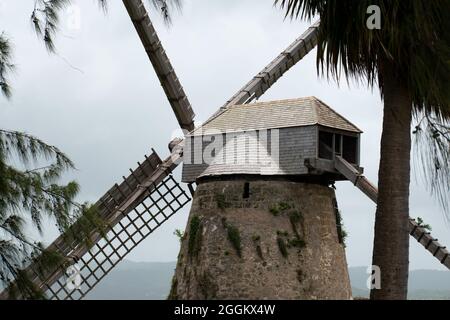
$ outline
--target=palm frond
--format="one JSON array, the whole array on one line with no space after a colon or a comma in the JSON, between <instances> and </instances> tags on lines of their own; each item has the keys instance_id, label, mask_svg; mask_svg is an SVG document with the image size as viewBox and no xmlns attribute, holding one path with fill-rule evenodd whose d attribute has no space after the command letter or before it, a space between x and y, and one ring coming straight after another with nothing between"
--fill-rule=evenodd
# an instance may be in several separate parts
<instances>
[{"instance_id":1,"label":"palm frond","mask_svg":"<svg viewBox=\"0 0 450 320\"><path fill-rule=\"evenodd\" d=\"M450 103L449 77L450 69L450 37L447 31L450 27L450 23L446 16L450 10L450 2L446 0L427 1L423 0L414 1L388 0L342 0L338 1L318 0L275 0L275 4L285 10L287 16L294 18L298 17L308 19L319 16L321 21L318 44L317 65L319 71L339 81L342 75L346 78L364 79L370 87L378 84L383 92L383 79L379 79L379 58L386 58L394 62L396 74L404 80L413 94L415 107L420 110L424 108L428 111L442 112L443 107L448 111ZM381 30L372 30L367 28L366 24L368 17L367 8L372 5L377 5L381 11L382 25Z\"/></svg>"}]
</instances>

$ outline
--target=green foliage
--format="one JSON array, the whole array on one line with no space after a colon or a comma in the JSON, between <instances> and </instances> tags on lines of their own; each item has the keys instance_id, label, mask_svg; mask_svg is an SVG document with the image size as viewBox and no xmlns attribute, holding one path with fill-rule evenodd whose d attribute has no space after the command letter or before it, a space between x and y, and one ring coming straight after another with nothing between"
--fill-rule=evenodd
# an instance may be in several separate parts
<instances>
[{"instance_id":1,"label":"green foliage","mask_svg":"<svg viewBox=\"0 0 450 320\"><path fill-rule=\"evenodd\" d=\"M9 80L8 78L10 73L14 70L14 66L12 62L12 50L10 42L6 37L3 32L0 36L0 88L2 92L5 97L10 98L11 96L11 89L9 84Z\"/></svg>"},{"instance_id":2,"label":"green foliage","mask_svg":"<svg viewBox=\"0 0 450 320\"><path fill-rule=\"evenodd\" d=\"M280 236L288 237L289 235L290 234L286 231L283 231L277 230L277 235Z\"/></svg>"},{"instance_id":3,"label":"green foliage","mask_svg":"<svg viewBox=\"0 0 450 320\"><path fill-rule=\"evenodd\" d=\"M97 206L86 203L81 205L76 205L73 209L74 214L71 220L69 228L64 231L65 242L75 242L83 243L90 248L93 244L90 239L90 235L94 232L98 232L102 237L106 237L107 226L104 220L99 216L99 212Z\"/></svg>"},{"instance_id":4,"label":"green foliage","mask_svg":"<svg viewBox=\"0 0 450 320\"><path fill-rule=\"evenodd\" d=\"M285 212L286 211L292 208L291 207L288 203L282 202L280 202L272 206L269 210L274 216L278 216Z\"/></svg>"},{"instance_id":5,"label":"green foliage","mask_svg":"<svg viewBox=\"0 0 450 320\"><path fill-rule=\"evenodd\" d=\"M305 241L302 239L300 239L296 237L292 239L288 239L288 247L295 247L300 249L305 247L306 245Z\"/></svg>"},{"instance_id":6,"label":"green foliage","mask_svg":"<svg viewBox=\"0 0 450 320\"><path fill-rule=\"evenodd\" d=\"M261 238L259 235L254 235L253 234L252 239L254 242L259 242Z\"/></svg>"},{"instance_id":7,"label":"green foliage","mask_svg":"<svg viewBox=\"0 0 450 320\"><path fill-rule=\"evenodd\" d=\"M297 279L299 283L302 283L304 279L304 275L303 270L299 269L296 270L297 275Z\"/></svg>"},{"instance_id":8,"label":"green foliage","mask_svg":"<svg viewBox=\"0 0 450 320\"><path fill-rule=\"evenodd\" d=\"M222 217L221 220L221 221L223 228L226 228L227 226L227 218L226 217Z\"/></svg>"},{"instance_id":9,"label":"green foliage","mask_svg":"<svg viewBox=\"0 0 450 320\"><path fill-rule=\"evenodd\" d=\"M54 38L59 26L61 12L70 4L71 0L36 0L34 8L31 15L31 22L38 37L43 40L46 47L49 52L55 52ZM152 0L150 1L153 5L162 15L166 23L170 24L172 20L171 12L175 9L181 9L181 0ZM99 5L106 13L107 9L107 0L98 0Z\"/></svg>"},{"instance_id":10,"label":"green foliage","mask_svg":"<svg viewBox=\"0 0 450 320\"><path fill-rule=\"evenodd\" d=\"M195 216L190 220L189 236L188 249L188 253L190 257L198 257L198 254L201 248L202 236L202 222L200 217L196 216Z\"/></svg>"},{"instance_id":11,"label":"green foliage","mask_svg":"<svg viewBox=\"0 0 450 320\"><path fill-rule=\"evenodd\" d=\"M238 228L229 224L228 223L226 227L227 231L227 235L229 240L236 252L239 257L242 257L242 253L241 240L240 233Z\"/></svg>"},{"instance_id":12,"label":"green foliage","mask_svg":"<svg viewBox=\"0 0 450 320\"><path fill-rule=\"evenodd\" d=\"M260 244L261 238L262 237L258 235L254 235L253 234L252 239L256 247L256 251L258 256L261 260L264 260L262 249Z\"/></svg>"},{"instance_id":13,"label":"green foliage","mask_svg":"<svg viewBox=\"0 0 450 320\"><path fill-rule=\"evenodd\" d=\"M288 252L286 243L283 237L279 236L277 238L277 242L280 252L284 258L287 258L288 256Z\"/></svg>"},{"instance_id":14,"label":"green foliage","mask_svg":"<svg viewBox=\"0 0 450 320\"><path fill-rule=\"evenodd\" d=\"M172 22L172 12L174 9L181 10L182 6L182 1L180 0L150 0L154 7L160 12L164 19L164 20L167 24L171 24Z\"/></svg>"},{"instance_id":15,"label":"green foliage","mask_svg":"<svg viewBox=\"0 0 450 320\"><path fill-rule=\"evenodd\" d=\"M225 195L223 194L215 194L215 200L218 207L219 208L223 210L224 209L229 207L230 205L226 200Z\"/></svg>"},{"instance_id":16,"label":"green foliage","mask_svg":"<svg viewBox=\"0 0 450 320\"><path fill-rule=\"evenodd\" d=\"M303 217L300 212L296 211L292 211L289 215L290 222L295 225L301 222L302 222Z\"/></svg>"},{"instance_id":17,"label":"green foliage","mask_svg":"<svg viewBox=\"0 0 450 320\"><path fill-rule=\"evenodd\" d=\"M264 260L264 258L262 250L261 245L257 244L256 246L256 250L258 257L262 260Z\"/></svg>"},{"instance_id":18,"label":"green foliage","mask_svg":"<svg viewBox=\"0 0 450 320\"><path fill-rule=\"evenodd\" d=\"M290 248L298 248L300 252L300 250L306 246L305 242L298 231L297 225L303 222L303 218L302 214L298 211L294 210L292 206L287 205L282 207L283 208L283 212L288 211L287 215L288 215L294 236L293 238L290 238L289 232L277 230L277 241L280 251L284 257L287 257L289 247Z\"/></svg>"},{"instance_id":19,"label":"green foliage","mask_svg":"<svg viewBox=\"0 0 450 320\"><path fill-rule=\"evenodd\" d=\"M438 200L446 212L448 212L450 201L450 122L442 119L434 115L423 115L417 124L413 132L415 140L414 164L420 177L426 182L426 187Z\"/></svg>"},{"instance_id":20,"label":"green foliage","mask_svg":"<svg viewBox=\"0 0 450 320\"><path fill-rule=\"evenodd\" d=\"M70 182L65 185L61 185L57 183L63 173L69 169L74 168L73 163L59 150L32 136L14 131L0 130L0 287L6 287L11 281L15 280L15 286L10 287L10 294L33 298L41 298L42 294L32 285L27 273L20 269L32 262L37 266L37 272L43 274L54 269L64 263L63 258L53 251L46 250L42 244L28 239L23 232L28 220L42 235L44 231L42 223L44 216L53 220L60 232L65 234L67 240L87 241L89 235L95 227L99 232L103 230L102 223L98 216L96 208L87 204L79 204L74 201L79 189L78 185L74 182ZM44 161L47 165L28 170L31 164L35 165ZM21 168L14 167L9 163L22 164Z\"/></svg>"},{"instance_id":21,"label":"green foliage","mask_svg":"<svg viewBox=\"0 0 450 320\"><path fill-rule=\"evenodd\" d=\"M287 231L282 231L278 230L277 233L277 241L280 251L284 257L287 257L289 248L298 248L299 250L305 247L306 245L305 241L302 239L296 229L295 228L294 232L294 236L292 239Z\"/></svg>"},{"instance_id":22,"label":"green foliage","mask_svg":"<svg viewBox=\"0 0 450 320\"><path fill-rule=\"evenodd\" d=\"M303 222L303 217L300 212L296 211L293 211L289 213L289 218L291 225L293 231L297 238L298 239L300 239L300 235L298 231L297 226L298 224Z\"/></svg>"},{"instance_id":23,"label":"green foliage","mask_svg":"<svg viewBox=\"0 0 450 320\"><path fill-rule=\"evenodd\" d=\"M34 8L31 15L31 22L38 37L43 40L46 47L49 52L55 52L54 39L55 34L58 29L58 26L60 18L60 12L64 9L70 4L70 0L36 0Z\"/></svg>"},{"instance_id":24,"label":"green foliage","mask_svg":"<svg viewBox=\"0 0 450 320\"><path fill-rule=\"evenodd\" d=\"M450 82L450 37L448 33L450 22L447 16L450 11L450 2L446 0L429 1L425 0L410 1L398 0L362 0L358 1L348 0L335 1L321 0L276 0L275 2L285 9L288 16L311 19L316 16L320 17L321 22L319 30L317 64L318 68L332 75L338 80L343 72L346 77L355 77L359 80L366 79L371 86L377 83L383 93L383 79L378 78L381 60L386 59L393 62L393 72L405 81L412 95L416 110L434 111L438 114L449 114L450 110ZM367 8L372 5L380 6L382 21L381 30L372 30L366 27L367 17Z\"/></svg>"},{"instance_id":25,"label":"green foliage","mask_svg":"<svg viewBox=\"0 0 450 320\"><path fill-rule=\"evenodd\" d=\"M427 225L421 217L417 217L416 220L417 224L421 227L429 231L432 231L432 227L428 224Z\"/></svg>"},{"instance_id":26,"label":"green foliage","mask_svg":"<svg viewBox=\"0 0 450 320\"><path fill-rule=\"evenodd\" d=\"M182 230L178 229L176 229L173 234L178 238L181 243L184 240L185 234Z\"/></svg>"},{"instance_id":27,"label":"green foliage","mask_svg":"<svg viewBox=\"0 0 450 320\"><path fill-rule=\"evenodd\" d=\"M339 210L336 210L336 220L338 235L339 241L346 249L346 240L348 236L348 234L344 227L343 220Z\"/></svg>"},{"instance_id":28,"label":"green foliage","mask_svg":"<svg viewBox=\"0 0 450 320\"><path fill-rule=\"evenodd\" d=\"M276 207L272 207L269 209L270 213L272 213L273 216L277 216L281 213L279 211Z\"/></svg>"}]
</instances>

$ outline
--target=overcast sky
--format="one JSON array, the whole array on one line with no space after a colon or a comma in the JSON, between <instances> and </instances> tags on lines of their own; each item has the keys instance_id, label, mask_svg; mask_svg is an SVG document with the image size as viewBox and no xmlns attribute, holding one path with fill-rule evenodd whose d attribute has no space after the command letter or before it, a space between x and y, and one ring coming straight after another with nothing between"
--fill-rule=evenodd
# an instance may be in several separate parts
<instances>
[{"instance_id":1,"label":"overcast sky","mask_svg":"<svg viewBox=\"0 0 450 320\"><path fill-rule=\"evenodd\" d=\"M121 1L111 0L108 15L104 15L93 0L72 0L81 13L80 27L76 28L68 12L63 16L61 30L56 43L58 55L48 55L43 45L36 38L28 20L35 1L0 0L0 31L4 31L14 43L15 61L19 70L13 79L14 94L11 102L0 97L0 127L25 131L59 147L69 155L79 169L70 176L81 184L80 201L95 201L108 189L148 154L153 146L163 159L168 154L167 144L178 127L176 120ZM185 0L183 13L175 15L173 24L169 29L151 7L151 17L197 115L197 122L203 121L303 32L308 26L307 22L286 21L281 10L274 8L272 0L220 1ZM376 184L382 119L382 102L378 91L353 84L349 87L343 82L339 88L335 82L317 77L314 51L293 68L262 97L261 101L312 96L318 97L362 129L361 162L369 179ZM371 264L375 205L349 182L338 183L337 197L349 235L347 242L347 258L350 266L367 266ZM172 231L185 228L188 212L186 208L134 250L127 258L136 261L175 261L178 254L179 244ZM433 228L433 235L440 239L441 243L450 245L449 226L445 223L444 213L428 194L420 181L413 178L411 194L411 217L422 216ZM439 262L412 239L411 245L410 269L443 269ZM48 231L47 239L55 235L53 231Z\"/></svg>"}]
</instances>

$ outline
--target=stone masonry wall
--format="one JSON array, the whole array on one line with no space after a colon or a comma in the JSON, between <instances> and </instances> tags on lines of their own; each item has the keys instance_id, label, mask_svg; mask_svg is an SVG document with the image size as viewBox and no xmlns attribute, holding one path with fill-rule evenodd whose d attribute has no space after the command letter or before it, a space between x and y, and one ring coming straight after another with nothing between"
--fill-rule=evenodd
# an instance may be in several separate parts
<instances>
[{"instance_id":1,"label":"stone masonry wall","mask_svg":"<svg viewBox=\"0 0 450 320\"><path fill-rule=\"evenodd\" d=\"M210 181L199 184L195 193L187 228L182 243L172 289L169 298L174 299L351 299L351 291L344 248L338 239L334 207L332 201L335 196L333 189L323 185L283 181L249 181L246 189L246 181L235 180L231 181Z\"/></svg>"}]
</instances>

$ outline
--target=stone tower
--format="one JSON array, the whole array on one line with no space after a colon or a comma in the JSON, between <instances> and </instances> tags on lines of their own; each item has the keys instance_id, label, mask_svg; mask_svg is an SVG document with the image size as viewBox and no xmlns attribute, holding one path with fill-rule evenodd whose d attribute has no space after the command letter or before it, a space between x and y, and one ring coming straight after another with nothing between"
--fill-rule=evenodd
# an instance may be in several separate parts
<instances>
[{"instance_id":1,"label":"stone tower","mask_svg":"<svg viewBox=\"0 0 450 320\"><path fill-rule=\"evenodd\" d=\"M339 213L332 183L343 178L334 170L332 163L335 156L339 155L359 168L359 138L361 131L318 99L312 98L279 101L232 107L218 114L186 138L183 174L183 181L197 184L188 223L183 239L170 295L170 299L351 299L351 292ZM321 162L321 167L330 169L317 171L308 166L312 162Z\"/></svg>"}]
</instances>

